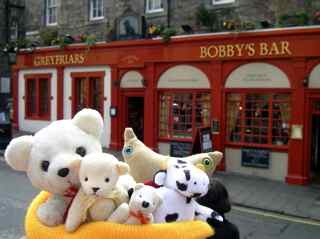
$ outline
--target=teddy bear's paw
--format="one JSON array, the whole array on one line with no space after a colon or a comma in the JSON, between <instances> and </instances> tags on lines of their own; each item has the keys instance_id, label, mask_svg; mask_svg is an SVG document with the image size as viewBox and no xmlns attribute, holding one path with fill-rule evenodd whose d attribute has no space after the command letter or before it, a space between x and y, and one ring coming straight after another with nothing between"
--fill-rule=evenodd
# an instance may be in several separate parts
<instances>
[{"instance_id":1,"label":"teddy bear's paw","mask_svg":"<svg viewBox=\"0 0 320 239\"><path fill-rule=\"evenodd\" d=\"M64 220L63 215L55 210L51 210L44 204L38 208L37 215L40 221L47 226L51 226L51 227L63 224Z\"/></svg>"}]
</instances>

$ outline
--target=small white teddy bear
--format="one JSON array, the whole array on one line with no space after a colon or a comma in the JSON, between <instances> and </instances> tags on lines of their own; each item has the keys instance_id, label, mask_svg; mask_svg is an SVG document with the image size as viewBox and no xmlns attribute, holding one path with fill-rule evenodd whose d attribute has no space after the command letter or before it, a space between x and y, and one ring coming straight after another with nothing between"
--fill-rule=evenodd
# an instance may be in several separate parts
<instances>
[{"instance_id":1,"label":"small white teddy bear","mask_svg":"<svg viewBox=\"0 0 320 239\"><path fill-rule=\"evenodd\" d=\"M80 225L82 223L86 221L100 221L111 220L114 222L121 222L116 210L120 204L128 202L128 198L127 185L121 185L120 183L125 181L119 181L121 174L128 178L129 167L127 164L119 161L113 155L104 153L94 153L86 156L79 162L79 176L81 187L70 207L67 217L65 225L66 230L70 232L75 231Z\"/></svg>"},{"instance_id":2,"label":"small white teddy bear","mask_svg":"<svg viewBox=\"0 0 320 239\"><path fill-rule=\"evenodd\" d=\"M126 224L148 224L153 223L153 216L152 214L155 210L162 202L162 200L158 194L156 189L150 186L145 185L141 183L137 183L135 187L129 203L129 213L128 218L125 223Z\"/></svg>"}]
</instances>

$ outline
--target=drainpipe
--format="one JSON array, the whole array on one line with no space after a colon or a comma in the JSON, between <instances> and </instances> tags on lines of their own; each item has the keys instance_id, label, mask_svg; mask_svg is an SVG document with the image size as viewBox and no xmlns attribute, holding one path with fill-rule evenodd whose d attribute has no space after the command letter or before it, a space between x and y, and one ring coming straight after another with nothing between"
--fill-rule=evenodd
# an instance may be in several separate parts
<instances>
[{"instance_id":1,"label":"drainpipe","mask_svg":"<svg viewBox=\"0 0 320 239\"><path fill-rule=\"evenodd\" d=\"M167 27L169 28L171 24L171 0L167 0Z\"/></svg>"}]
</instances>

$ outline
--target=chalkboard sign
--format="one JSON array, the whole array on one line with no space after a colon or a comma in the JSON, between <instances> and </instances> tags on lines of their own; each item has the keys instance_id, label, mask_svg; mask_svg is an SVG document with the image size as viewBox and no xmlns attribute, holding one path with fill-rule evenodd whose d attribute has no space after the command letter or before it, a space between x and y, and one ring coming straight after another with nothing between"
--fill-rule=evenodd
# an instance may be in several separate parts
<instances>
[{"instance_id":1,"label":"chalkboard sign","mask_svg":"<svg viewBox=\"0 0 320 239\"><path fill-rule=\"evenodd\" d=\"M211 152L213 151L212 139L211 128L209 127L205 127L203 128L199 128L197 129L197 133L193 143L192 153L194 154L198 153Z\"/></svg>"},{"instance_id":2,"label":"chalkboard sign","mask_svg":"<svg viewBox=\"0 0 320 239\"><path fill-rule=\"evenodd\" d=\"M270 150L261 149L247 148L243 148L242 151L242 162L241 160L242 166L248 167L263 168L268 169L270 165Z\"/></svg>"},{"instance_id":3,"label":"chalkboard sign","mask_svg":"<svg viewBox=\"0 0 320 239\"><path fill-rule=\"evenodd\" d=\"M192 151L192 145L194 145L190 142L171 142L170 147L170 156L175 157L185 157L191 155Z\"/></svg>"},{"instance_id":4,"label":"chalkboard sign","mask_svg":"<svg viewBox=\"0 0 320 239\"><path fill-rule=\"evenodd\" d=\"M212 142L211 129L212 128L209 127L205 128L200 128L199 131L200 140L201 152L212 152L213 150Z\"/></svg>"}]
</instances>

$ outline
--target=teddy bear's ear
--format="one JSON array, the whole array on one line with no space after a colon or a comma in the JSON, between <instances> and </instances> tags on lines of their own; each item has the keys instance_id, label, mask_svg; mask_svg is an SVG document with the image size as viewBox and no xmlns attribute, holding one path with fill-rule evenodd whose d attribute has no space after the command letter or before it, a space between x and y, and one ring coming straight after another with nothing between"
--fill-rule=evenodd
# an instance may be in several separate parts
<instances>
[{"instance_id":1,"label":"teddy bear's ear","mask_svg":"<svg viewBox=\"0 0 320 239\"><path fill-rule=\"evenodd\" d=\"M98 111L91 109L84 109L80 111L73 117L72 122L79 128L85 132L99 139L102 133L103 129L103 121L102 117Z\"/></svg>"},{"instance_id":2,"label":"teddy bear's ear","mask_svg":"<svg viewBox=\"0 0 320 239\"><path fill-rule=\"evenodd\" d=\"M134 191L136 191L142 188L143 186L144 188L144 184L142 183L137 183L134 188Z\"/></svg>"},{"instance_id":3,"label":"teddy bear's ear","mask_svg":"<svg viewBox=\"0 0 320 239\"><path fill-rule=\"evenodd\" d=\"M220 162L223 156L223 155L222 153L218 151L213 151L215 152L210 152L209 155L210 157L213 161L215 165L215 166L219 165Z\"/></svg>"},{"instance_id":4,"label":"teddy bear's ear","mask_svg":"<svg viewBox=\"0 0 320 239\"><path fill-rule=\"evenodd\" d=\"M122 162L118 162L117 165L117 170L119 174L119 175L123 175L127 173L129 173L129 168L128 164Z\"/></svg>"},{"instance_id":5,"label":"teddy bear's ear","mask_svg":"<svg viewBox=\"0 0 320 239\"><path fill-rule=\"evenodd\" d=\"M124 135L124 141L127 142L132 139L136 138L136 136L132 128L125 128Z\"/></svg>"},{"instance_id":6,"label":"teddy bear's ear","mask_svg":"<svg viewBox=\"0 0 320 239\"><path fill-rule=\"evenodd\" d=\"M7 147L5 151L5 159L8 164L14 169L20 171L27 171L30 157L30 153L33 145L33 136L22 136L12 140Z\"/></svg>"},{"instance_id":7,"label":"teddy bear's ear","mask_svg":"<svg viewBox=\"0 0 320 239\"><path fill-rule=\"evenodd\" d=\"M166 170L161 170L157 172L154 176L154 183L159 186L163 186L164 185L166 180L167 172Z\"/></svg>"}]
</instances>

